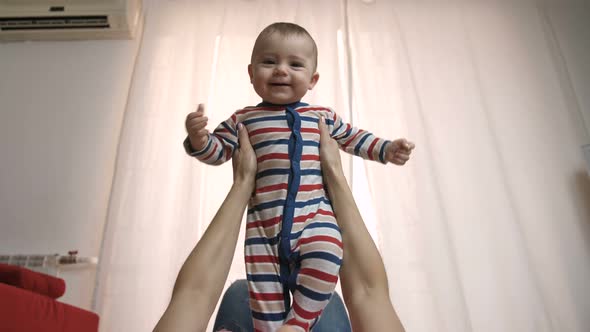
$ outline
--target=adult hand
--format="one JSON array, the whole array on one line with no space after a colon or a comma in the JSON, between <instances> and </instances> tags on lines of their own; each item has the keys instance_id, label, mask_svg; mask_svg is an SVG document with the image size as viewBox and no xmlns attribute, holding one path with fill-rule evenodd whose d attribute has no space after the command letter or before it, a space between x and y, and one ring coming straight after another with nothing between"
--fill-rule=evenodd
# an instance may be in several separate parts
<instances>
[{"instance_id":1,"label":"adult hand","mask_svg":"<svg viewBox=\"0 0 590 332\"><path fill-rule=\"evenodd\" d=\"M337 142L331 137L324 117L322 116L319 120L318 125L320 133L320 159L322 171L326 182L330 182L330 178L334 176L344 176L341 162L340 151Z\"/></svg>"},{"instance_id":2,"label":"adult hand","mask_svg":"<svg viewBox=\"0 0 590 332\"><path fill-rule=\"evenodd\" d=\"M239 147L235 149L232 159L233 173L234 183L241 183L246 184L254 190L256 171L257 173L257 160L256 155L251 145L246 127L243 124L239 123L237 127L238 133L238 139Z\"/></svg>"},{"instance_id":3,"label":"adult hand","mask_svg":"<svg viewBox=\"0 0 590 332\"><path fill-rule=\"evenodd\" d=\"M208 119L204 114L205 112L205 108L204 104L199 104L197 110L188 114L185 123L186 128L192 148L196 151L199 151L206 147L209 137L209 132L206 128Z\"/></svg>"},{"instance_id":4,"label":"adult hand","mask_svg":"<svg viewBox=\"0 0 590 332\"><path fill-rule=\"evenodd\" d=\"M386 151L385 156L386 161L393 163L397 165L403 165L409 160L411 152L415 148L415 144L411 142L404 138L400 138L392 142L386 147Z\"/></svg>"}]
</instances>

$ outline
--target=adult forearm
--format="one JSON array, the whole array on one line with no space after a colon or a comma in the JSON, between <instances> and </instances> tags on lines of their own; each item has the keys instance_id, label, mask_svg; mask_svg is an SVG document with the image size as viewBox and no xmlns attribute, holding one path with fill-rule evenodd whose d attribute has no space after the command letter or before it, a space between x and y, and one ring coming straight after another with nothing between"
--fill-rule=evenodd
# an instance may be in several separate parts
<instances>
[{"instance_id":1,"label":"adult forearm","mask_svg":"<svg viewBox=\"0 0 590 332\"><path fill-rule=\"evenodd\" d=\"M183 265L177 278L170 303L166 311L158 323L154 331L158 332L175 331L203 331L206 326L224 287L234 254L243 214L252 191L252 184L236 181L232 187L225 200L203 235Z\"/></svg>"},{"instance_id":2,"label":"adult forearm","mask_svg":"<svg viewBox=\"0 0 590 332\"><path fill-rule=\"evenodd\" d=\"M205 232L187 259L180 272L173 292L183 289L195 290L200 289L213 293L221 293L234 255L242 217L252 191L249 186L238 183L234 183L229 193ZM215 296L211 293L211 298L217 299L219 295Z\"/></svg>"}]
</instances>

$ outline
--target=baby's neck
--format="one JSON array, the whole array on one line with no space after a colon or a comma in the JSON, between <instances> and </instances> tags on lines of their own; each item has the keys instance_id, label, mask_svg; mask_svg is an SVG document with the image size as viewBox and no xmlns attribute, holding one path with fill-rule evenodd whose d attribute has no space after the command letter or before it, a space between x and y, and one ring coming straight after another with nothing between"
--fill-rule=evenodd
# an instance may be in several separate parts
<instances>
[{"instance_id":1,"label":"baby's neck","mask_svg":"<svg viewBox=\"0 0 590 332\"><path fill-rule=\"evenodd\" d=\"M307 105L307 104L300 101L292 102L294 103L282 104L276 104L268 102L263 100L262 102L257 105L257 107L272 106L276 106L287 107L291 106L292 107L303 106Z\"/></svg>"}]
</instances>

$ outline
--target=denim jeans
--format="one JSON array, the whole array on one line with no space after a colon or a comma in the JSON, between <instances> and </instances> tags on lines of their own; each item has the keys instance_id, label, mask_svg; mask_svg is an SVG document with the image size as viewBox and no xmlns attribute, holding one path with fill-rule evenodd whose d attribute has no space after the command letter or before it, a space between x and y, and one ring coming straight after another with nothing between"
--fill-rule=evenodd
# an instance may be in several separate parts
<instances>
[{"instance_id":1,"label":"denim jeans","mask_svg":"<svg viewBox=\"0 0 590 332\"><path fill-rule=\"evenodd\" d=\"M249 294L246 280L242 279L233 283L226 291L222 299L214 324L214 331L225 329L234 332L254 332L249 305ZM338 294L334 293L324 310L319 320L312 329L313 332L351 332L351 326L343 302Z\"/></svg>"}]
</instances>

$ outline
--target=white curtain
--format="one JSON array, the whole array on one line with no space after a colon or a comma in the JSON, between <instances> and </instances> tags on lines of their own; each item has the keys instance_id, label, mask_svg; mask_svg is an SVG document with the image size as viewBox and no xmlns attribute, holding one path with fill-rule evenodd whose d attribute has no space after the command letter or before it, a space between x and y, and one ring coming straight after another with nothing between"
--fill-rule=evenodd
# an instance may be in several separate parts
<instances>
[{"instance_id":1,"label":"white curtain","mask_svg":"<svg viewBox=\"0 0 590 332\"><path fill-rule=\"evenodd\" d=\"M132 84L121 139L102 252L95 303L101 318L101 331L150 331L166 308L177 271L222 202L231 183L231 165L205 166L185 155L180 142L185 138L184 117L200 102L206 102L211 128L239 108L260 102L250 86L246 69L254 40L261 29L275 21L292 21L307 28L319 46L319 85L303 101L330 106L355 125L387 138L407 137L418 144L410 163L403 167L345 160L364 217L382 253L388 274L393 301L407 331L516 331L587 331L590 327L590 209L590 188L579 147L589 139L576 87L561 44L563 31L556 27L565 17L583 19L577 8L589 9L575 1L549 4L535 1L447 1L289 0L166 1L147 1L146 23ZM245 276L242 247L238 244L228 283Z\"/></svg>"}]
</instances>

